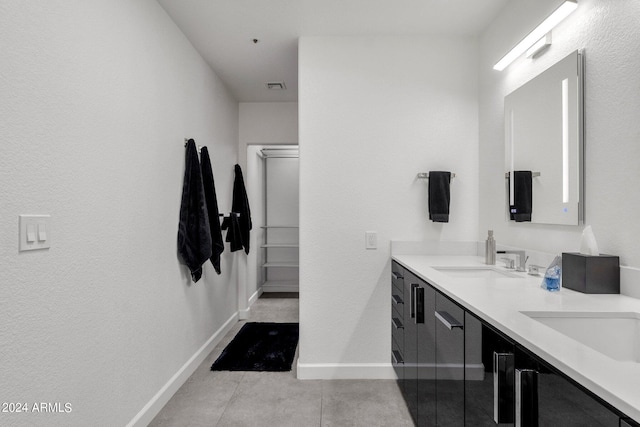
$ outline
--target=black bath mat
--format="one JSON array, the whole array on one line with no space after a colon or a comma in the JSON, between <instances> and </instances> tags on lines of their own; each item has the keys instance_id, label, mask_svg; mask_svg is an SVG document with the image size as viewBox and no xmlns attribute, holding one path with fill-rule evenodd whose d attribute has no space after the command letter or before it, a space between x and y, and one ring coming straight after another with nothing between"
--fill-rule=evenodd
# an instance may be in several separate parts
<instances>
[{"instance_id":1,"label":"black bath mat","mask_svg":"<svg viewBox=\"0 0 640 427\"><path fill-rule=\"evenodd\" d=\"M299 323L260 323L252 322L245 324L231 342L224 350L211 367L211 371L290 371L294 357L299 335Z\"/></svg>"}]
</instances>

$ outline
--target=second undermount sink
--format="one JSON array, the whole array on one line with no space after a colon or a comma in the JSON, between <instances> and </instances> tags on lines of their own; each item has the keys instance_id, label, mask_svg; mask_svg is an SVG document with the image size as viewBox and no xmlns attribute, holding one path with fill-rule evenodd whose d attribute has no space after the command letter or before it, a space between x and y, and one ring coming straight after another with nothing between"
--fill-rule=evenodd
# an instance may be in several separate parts
<instances>
[{"instance_id":1,"label":"second undermount sink","mask_svg":"<svg viewBox=\"0 0 640 427\"><path fill-rule=\"evenodd\" d=\"M529 312L523 311L521 313L611 358L618 361L640 363L640 314L633 312L557 312L549 311Z\"/></svg>"},{"instance_id":2,"label":"second undermount sink","mask_svg":"<svg viewBox=\"0 0 640 427\"><path fill-rule=\"evenodd\" d=\"M471 267L450 267L433 267L434 269L454 278L483 279L493 279L516 278L520 278L522 277L514 273L499 269L495 267L477 267L479 266Z\"/></svg>"}]
</instances>

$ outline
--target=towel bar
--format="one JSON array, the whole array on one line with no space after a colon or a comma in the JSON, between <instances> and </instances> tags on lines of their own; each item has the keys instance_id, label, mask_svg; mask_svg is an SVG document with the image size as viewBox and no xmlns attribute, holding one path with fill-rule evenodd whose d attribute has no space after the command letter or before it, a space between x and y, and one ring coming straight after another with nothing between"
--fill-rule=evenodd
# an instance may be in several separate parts
<instances>
[{"instance_id":1,"label":"towel bar","mask_svg":"<svg viewBox=\"0 0 640 427\"><path fill-rule=\"evenodd\" d=\"M417 176L418 179L428 179L429 177L429 173L418 173ZM455 173L451 173L451 177L452 179L456 177L456 175Z\"/></svg>"},{"instance_id":2,"label":"towel bar","mask_svg":"<svg viewBox=\"0 0 640 427\"><path fill-rule=\"evenodd\" d=\"M541 176L541 173L539 172L532 172L532 177L537 177ZM510 176L510 172L506 172L505 175L505 179L509 178Z\"/></svg>"}]
</instances>

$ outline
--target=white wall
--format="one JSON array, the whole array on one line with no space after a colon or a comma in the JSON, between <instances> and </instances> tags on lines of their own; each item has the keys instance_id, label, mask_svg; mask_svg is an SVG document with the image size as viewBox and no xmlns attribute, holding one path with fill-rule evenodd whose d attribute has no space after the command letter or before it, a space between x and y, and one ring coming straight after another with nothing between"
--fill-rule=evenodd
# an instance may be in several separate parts
<instances>
[{"instance_id":1,"label":"white wall","mask_svg":"<svg viewBox=\"0 0 640 427\"><path fill-rule=\"evenodd\" d=\"M475 240L478 233L478 170L477 45L473 39L447 39L432 37L302 37L299 46L300 206L300 356L298 374L301 378L380 376L389 375L390 334L389 315L390 240ZM431 170L450 170L458 174L452 184L451 218L447 224L429 222L427 211L427 182L416 179L416 174ZM378 231L378 250L364 250L365 231Z\"/></svg>"},{"instance_id":2,"label":"white wall","mask_svg":"<svg viewBox=\"0 0 640 427\"><path fill-rule=\"evenodd\" d=\"M580 0L578 9L553 31L553 46L535 62L522 58L502 72L493 71L492 66L510 47L511 41L518 39L535 26L558 1L545 0L538 2L510 1L501 15L483 35L480 44L480 186L483 190L480 205L480 237L484 238L487 229L494 229L497 242L552 253L578 250L583 226L555 226L506 222L504 215L504 140L503 97L576 49L584 48L586 61L585 102L585 181L586 223L593 227L601 252L619 255L621 264L640 268L640 247L637 242L640 231L637 213L640 209L640 169L637 164L640 157L640 97L637 92L640 85L640 56L631 53L640 52L640 38L638 34L638 17L640 13L640 3L634 0Z\"/></svg>"},{"instance_id":3,"label":"white wall","mask_svg":"<svg viewBox=\"0 0 640 427\"><path fill-rule=\"evenodd\" d=\"M259 245L263 240L263 230L259 229L263 225L264 207L263 185L264 187L263 161L257 157L257 153L262 146L281 145L298 145L298 102L262 102L250 103L244 102L239 104L239 143L238 147L239 163L246 172L246 187L252 212L253 229L251 233L251 247L256 249L250 251L246 259L246 274L239 272L239 283L241 299L239 303L241 312L248 312L250 306L259 292L258 285L263 282Z\"/></svg>"},{"instance_id":4,"label":"white wall","mask_svg":"<svg viewBox=\"0 0 640 427\"><path fill-rule=\"evenodd\" d=\"M68 414L0 414L0 425L122 426L130 422L228 320L233 320L237 304L234 257L224 252L221 277L207 264L202 281L192 284L187 269L179 264L176 247L184 158L183 138L190 137L210 148L221 211L230 209L233 165L237 160L238 116L237 102L155 1L97 0L89 1L0 1L1 94L0 99L0 177L2 200L0 207L0 393L4 402L70 402L73 411ZM18 215L25 213L52 214L51 249L18 254Z\"/></svg>"}]
</instances>

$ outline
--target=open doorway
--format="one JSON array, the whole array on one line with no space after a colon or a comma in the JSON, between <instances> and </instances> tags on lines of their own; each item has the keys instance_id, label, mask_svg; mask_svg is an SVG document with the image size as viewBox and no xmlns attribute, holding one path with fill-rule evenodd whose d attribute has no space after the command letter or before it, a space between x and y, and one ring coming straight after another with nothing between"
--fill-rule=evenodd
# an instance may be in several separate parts
<instances>
[{"instance_id":1,"label":"open doorway","mask_svg":"<svg viewBox=\"0 0 640 427\"><path fill-rule=\"evenodd\" d=\"M299 271L298 267L299 249L299 162L298 145L249 145L247 149L247 180L252 191L248 194L252 211L253 223L253 245L256 249L253 256L248 259L247 294L256 298L262 294L277 296L297 296L299 289ZM250 297L249 306L254 301Z\"/></svg>"}]
</instances>

